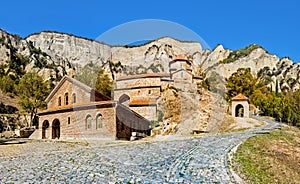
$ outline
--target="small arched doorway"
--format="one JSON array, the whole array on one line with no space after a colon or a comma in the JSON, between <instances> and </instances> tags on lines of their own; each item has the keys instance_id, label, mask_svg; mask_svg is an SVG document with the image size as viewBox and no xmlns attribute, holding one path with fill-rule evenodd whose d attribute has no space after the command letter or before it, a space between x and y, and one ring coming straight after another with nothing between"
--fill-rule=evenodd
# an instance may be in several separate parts
<instances>
[{"instance_id":1,"label":"small arched doorway","mask_svg":"<svg viewBox=\"0 0 300 184\"><path fill-rule=\"evenodd\" d=\"M46 137L46 129L50 128L49 127L49 121L47 120L45 120L42 125L42 139L45 139Z\"/></svg>"},{"instance_id":2,"label":"small arched doorway","mask_svg":"<svg viewBox=\"0 0 300 184\"><path fill-rule=\"evenodd\" d=\"M244 109L243 105L239 104L238 104L235 109L235 117L244 117L244 112L245 114Z\"/></svg>"},{"instance_id":3,"label":"small arched doorway","mask_svg":"<svg viewBox=\"0 0 300 184\"><path fill-rule=\"evenodd\" d=\"M57 119L55 119L52 124L52 139L57 139L55 138L59 139L60 137L60 121Z\"/></svg>"}]
</instances>

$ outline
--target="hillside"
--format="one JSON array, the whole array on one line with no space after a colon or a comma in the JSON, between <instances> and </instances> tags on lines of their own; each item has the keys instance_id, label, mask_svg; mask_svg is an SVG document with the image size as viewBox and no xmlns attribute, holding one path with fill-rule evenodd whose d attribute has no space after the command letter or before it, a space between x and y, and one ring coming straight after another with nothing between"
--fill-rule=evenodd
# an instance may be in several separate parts
<instances>
[{"instance_id":1,"label":"hillside","mask_svg":"<svg viewBox=\"0 0 300 184\"><path fill-rule=\"evenodd\" d=\"M85 66L91 63L102 68L114 79L119 76L123 75L165 72L169 72L169 61L177 55L182 54L186 56L192 62L193 74L205 76L204 81L209 85L212 92L217 92L218 94L211 93L202 89L196 98L198 101L194 107L193 111L189 111L187 105L194 102L187 100L182 105L184 114L181 116L191 118L191 121L187 120L183 120L181 126L196 127L193 122L200 119L202 123L200 127L207 124L208 130L217 131L215 127L219 126L222 119L220 112L225 113L227 107L225 100L220 98L226 91L226 79L240 68L250 68L253 75L270 81L268 88L275 90L276 87L280 91L294 91L300 88L300 64L294 62L288 58L279 58L275 55L268 53L266 49L254 44L241 49L233 51L225 48L221 45L216 46L213 50L202 50L200 43L189 41L182 41L167 37L160 38L138 46L118 46L110 45L89 39L68 34L49 31L45 31L32 34L25 38L10 34L0 29L0 60L1 88L6 94L0 92L1 100L5 105L10 105L22 110L17 104L17 97L12 100L8 100L7 95L14 96L3 89L5 82L12 80L16 83L25 72L32 71L37 72L45 81L49 81L52 87L66 74L72 76L78 72ZM182 99L189 99L189 96L182 95ZM200 111L201 117L196 117L194 113L199 114ZM1 77L6 75L6 79ZM9 86L10 89L15 86ZM200 108L194 109L199 106Z\"/></svg>"},{"instance_id":2,"label":"hillside","mask_svg":"<svg viewBox=\"0 0 300 184\"><path fill-rule=\"evenodd\" d=\"M10 58L15 52L29 58L29 62L26 64L25 71L34 70L38 72L46 79L50 79L50 76L56 77L65 73L71 75L87 64L92 63L103 66L109 73L109 67L107 63L109 61L116 63L120 62L124 67L122 73L128 74L133 73L152 73L168 71L168 63L175 55L182 54L189 56L193 60L194 68L201 68L209 77L216 73L223 79L227 78L241 67L250 68L254 75L265 73L272 79L272 85L275 90L276 79L282 90L295 90L299 88L300 80L300 64L294 62L288 58L280 58L267 52L264 48L256 45L251 45L238 51L233 51L229 49L224 49L222 45L219 45L211 51L209 50L202 50L200 43L181 41L166 37L158 39L140 46L135 46L131 47L125 46L113 46L102 43L96 41L67 34L47 31L30 35L24 39L16 35L12 35L0 30L0 64L7 63Z\"/></svg>"}]
</instances>

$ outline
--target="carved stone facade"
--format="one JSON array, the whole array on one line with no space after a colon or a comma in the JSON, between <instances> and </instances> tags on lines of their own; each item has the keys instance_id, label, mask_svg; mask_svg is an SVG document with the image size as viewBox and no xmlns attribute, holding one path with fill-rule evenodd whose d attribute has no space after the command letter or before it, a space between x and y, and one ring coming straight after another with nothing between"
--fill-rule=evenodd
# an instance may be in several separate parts
<instances>
[{"instance_id":1,"label":"carved stone facade","mask_svg":"<svg viewBox=\"0 0 300 184\"><path fill-rule=\"evenodd\" d=\"M64 75L62 79L46 99L48 109L39 113L39 128L32 134L30 138L43 139L102 139L107 139L111 140L120 139L125 139L129 140L132 132L139 132L148 135L150 134L149 121L127 107L115 101L110 100L109 98L99 93L82 83L74 79Z\"/></svg>"}]
</instances>

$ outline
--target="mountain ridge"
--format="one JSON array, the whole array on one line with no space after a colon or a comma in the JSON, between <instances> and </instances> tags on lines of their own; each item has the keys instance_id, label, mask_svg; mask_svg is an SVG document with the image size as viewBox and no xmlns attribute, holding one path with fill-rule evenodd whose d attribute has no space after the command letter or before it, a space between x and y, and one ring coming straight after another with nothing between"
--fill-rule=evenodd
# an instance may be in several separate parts
<instances>
[{"instance_id":1,"label":"mountain ridge","mask_svg":"<svg viewBox=\"0 0 300 184\"><path fill-rule=\"evenodd\" d=\"M239 68L244 67L250 67L254 75L265 68L269 66L269 72L285 74L281 76L271 75L274 87L276 79L289 90L294 90L298 88L300 83L299 76L295 70L300 64L294 62L287 57L280 58L274 54L270 54L266 49L259 45L253 44L238 50L232 50L223 47L220 43L212 50L203 50L199 43L191 41L182 41L168 37L159 38L143 44L134 46L118 45L110 45L105 43L71 34L54 31L44 31L31 34L24 38L17 35L8 33L4 30L0 30L2 41L5 37L9 37L8 41L12 43L11 47L16 48L17 52L23 55L29 55L28 45L32 43L32 46L44 53L46 62L51 65L58 65L59 75L68 74L72 75L86 64L93 63L104 67L105 71L110 72L107 64L108 60L114 63L120 62L124 66L125 70L121 75L129 75L129 74L150 72L151 73L168 71L168 63L175 55L183 54L189 57L193 61L195 69L201 68L209 77L215 70L224 80ZM3 51L3 42L0 51L0 61L4 62L9 59L7 52ZM37 69L30 61L26 69L26 71ZM287 83L287 81L281 82L286 76L293 78L293 82ZM153 67L153 63L156 65L160 64L161 68L154 68L154 70L146 70L145 68ZM53 71L46 71L45 75L49 77ZM242 55L235 58L227 58L238 55L239 51ZM258 46L248 52L247 49L253 46ZM233 60L227 63L221 63L227 59ZM44 73L43 69L37 72ZM278 73L278 69L284 70ZM293 70L293 73L287 70ZM243 55L243 52L247 52Z\"/></svg>"}]
</instances>

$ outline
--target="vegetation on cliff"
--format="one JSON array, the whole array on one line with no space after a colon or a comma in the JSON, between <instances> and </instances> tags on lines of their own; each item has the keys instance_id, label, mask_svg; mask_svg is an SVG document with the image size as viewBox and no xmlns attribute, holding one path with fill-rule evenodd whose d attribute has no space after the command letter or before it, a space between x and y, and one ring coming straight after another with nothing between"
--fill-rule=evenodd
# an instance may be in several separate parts
<instances>
[{"instance_id":1,"label":"vegetation on cliff","mask_svg":"<svg viewBox=\"0 0 300 184\"><path fill-rule=\"evenodd\" d=\"M291 91L279 93L276 86L275 91L267 87L269 81L262 75L259 77L255 77L251 74L251 70L248 68L240 68L237 72L233 73L227 80L226 89L227 87L227 99L229 100L237 94L241 93L249 97L251 103L260 109L262 115L274 117L277 121L284 122L290 125L296 126L300 126L300 108L299 104L300 100L300 88L296 91Z\"/></svg>"},{"instance_id":2,"label":"vegetation on cliff","mask_svg":"<svg viewBox=\"0 0 300 184\"><path fill-rule=\"evenodd\" d=\"M244 57L248 55L253 51L258 48L262 48L261 46L254 44L252 44L244 48L239 50L235 50L231 52L227 58L219 62L222 64L232 63L233 62L240 58Z\"/></svg>"}]
</instances>

